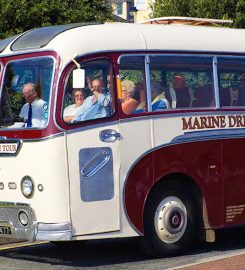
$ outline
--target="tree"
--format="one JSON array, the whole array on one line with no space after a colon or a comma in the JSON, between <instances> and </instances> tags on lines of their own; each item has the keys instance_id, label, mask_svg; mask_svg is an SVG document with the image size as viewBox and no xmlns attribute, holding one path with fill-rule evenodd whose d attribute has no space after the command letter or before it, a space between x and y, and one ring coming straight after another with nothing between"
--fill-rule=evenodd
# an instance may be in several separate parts
<instances>
[{"instance_id":1,"label":"tree","mask_svg":"<svg viewBox=\"0 0 245 270\"><path fill-rule=\"evenodd\" d=\"M15 35L24 31L34 28L52 25L80 22L103 22L106 20L111 18L112 14L112 8L109 0L7 0L0 0L0 39Z\"/></svg>"},{"instance_id":2,"label":"tree","mask_svg":"<svg viewBox=\"0 0 245 270\"><path fill-rule=\"evenodd\" d=\"M240 28L245 28L245 0L225 0L221 1L209 0L155 0L155 3L153 5L153 17L172 16L196 17L203 18L229 19L233 20L234 24L233 25Z\"/></svg>"},{"instance_id":3,"label":"tree","mask_svg":"<svg viewBox=\"0 0 245 270\"><path fill-rule=\"evenodd\" d=\"M172 16L189 16L191 3L192 0L156 0L154 5L153 6L153 17Z\"/></svg>"},{"instance_id":4,"label":"tree","mask_svg":"<svg viewBox=\"0 0 245 270\"><path fill-rule=\"evenodd\" d=\"M236 6L236 14L234 22L235 22L235 26L238 28L245 28L245 0L242 0L238 1L238 2Z\"/></svg>"}]
</instances>

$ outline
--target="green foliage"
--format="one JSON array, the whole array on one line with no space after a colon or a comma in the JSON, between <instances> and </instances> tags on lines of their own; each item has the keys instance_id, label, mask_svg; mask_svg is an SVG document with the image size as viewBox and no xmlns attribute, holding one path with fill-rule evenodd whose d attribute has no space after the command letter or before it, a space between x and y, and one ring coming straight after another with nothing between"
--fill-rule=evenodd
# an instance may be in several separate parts
<instances>
[{"instance_id":1,"label":"green foliage","mask_svg":"<svg viewBox=\"0 0 245 270\"><path fill-rule=\"evenodd\" d=\"M156 0L154 6L154 8L153 17L172 16L189 16L190 9L192 0Z\"/></svg>"},{"instance_id":2,"label":"green foliage","mask_svg":"<svg viewBox=\"0 0 245 270\"><path fill-rule=\"evenodd\" d=\"M5 38L22 32L34 28L52 25L65 24L79 22L102 22L110 18L111 18L112 10L109 0L7 0L0 0L0 38Z\"/></svg>"},{"instance_id":3,"label":"green foliage","mask_svg":"<svg viewBox=\"0 0 245 270\"><path fill-rule=\"evenodd\" d=\"M239 28L245 28L245 0L242 0L238 1L238 2L236 6L236 15L234 20L235 24L236 27Z\"/></svg>"},{"instance_id":4,"label":"green foliage","mask_svg":"<svg viewBox=\"0 0 245 270\"><path fill-rule=\"evenodd\" d=\"M153 6L153 17L174 16L194 17L205 18L225 19L229 19L233 20L235 27L241 28L245 28L245 0L225 0L221 1L217 0L156 0Z\"/></svg>"}]
</instances>

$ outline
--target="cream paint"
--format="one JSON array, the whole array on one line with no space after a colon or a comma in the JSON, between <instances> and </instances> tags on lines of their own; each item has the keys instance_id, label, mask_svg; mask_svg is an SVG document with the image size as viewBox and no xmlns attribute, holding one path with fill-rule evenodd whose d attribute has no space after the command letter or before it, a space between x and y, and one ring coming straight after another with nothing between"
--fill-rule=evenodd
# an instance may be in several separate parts
<instances>
[{"instance_id":1,"label":"cream paint","mask_svg":"<svg viewBox=\"0 0 245 270\"><path fill-rule=\"evenodd\" d=\"M4 156L0 157L0 178L4 185L4 190L0 190L0 201L11 201L16 203L20 202L29 204L34 210L38 222L49 223L60 223L70 221L69 212L68 178L65 142L65 136L59 136L59 137L38 141L34 141L30 142L24 141L20 151L16 157L10 157ZM35 189L33 197L29 199L27 199L22 195L20 187L21 179L27 175L31 176L34 181ZM8 182L14 182L18 185L16 190L9 190L8 186ZM38 184L42 184L44 189L40 192L37 188Z\"/></svg>"},{"instance_id":2,"label":"cream paint","mask_svg":"<svg viewBox=\"0 0 245 270\"><path fill-rule=\"evenodd\" d=\"M120 153L120 141L110 142L111 143L102 142L99 137L100 130L108 129L112 129L118 132L118 125L115 124L104 127L96 127L69 134L67 134L67 143L69 166L70 194L71 216L74 236L107 232L120 230L120 225L119 212L120 208L119 203L119 183ZM87 148L94 148L97 147L110 147L112 151L113 155L114 183L114 195L112 199L87 202L81 200L80 191L80 182L79 159L79 150Z\"/></svg>"}]
</instances>

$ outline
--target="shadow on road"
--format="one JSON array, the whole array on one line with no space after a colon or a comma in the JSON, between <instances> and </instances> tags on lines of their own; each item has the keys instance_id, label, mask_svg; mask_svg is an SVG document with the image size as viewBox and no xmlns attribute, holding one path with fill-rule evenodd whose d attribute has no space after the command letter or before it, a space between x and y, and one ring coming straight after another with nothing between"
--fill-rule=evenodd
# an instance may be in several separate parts
<instances>
[{"instance_id":1,"label":"shadow on road","mask_svg":"<svg viewBox=\"0 0 245 270\"><path fill-rule=\"evenodd\" d=\"M97 267L105 265L109 266L135 262L135 263L143 261L150 264L153 259L143 253L138 244L138 238L127 238L123 239L113 239L88 241L86 244L79 247L78 245L66 247L57 247L52 243L23 247L0 251L0 257L4 257L23 260L33 261L41 263L47 263L53 265L69 266L85 268ZM180 260L184 264L190 263L198 258L202 258L216 256L225 252L229 253L232 250L245 249L245 229L240 229L226 230L217 232L217 241L214 243L194 243L189 252L182 256L162 259L161 263L166 261L166 265L172 266L177 265L177 260Z\"/></svg>"}]
</instances>

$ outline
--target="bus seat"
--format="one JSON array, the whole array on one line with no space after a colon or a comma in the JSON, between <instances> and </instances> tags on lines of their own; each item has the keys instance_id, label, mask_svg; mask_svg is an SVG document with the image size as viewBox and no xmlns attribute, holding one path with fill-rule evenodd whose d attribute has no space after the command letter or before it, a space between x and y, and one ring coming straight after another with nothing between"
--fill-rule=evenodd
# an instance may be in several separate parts
<instances>
[{"instance_id":1,"label":"bus seat","mask_svg":"<svg viewBox=\"0 0 245 270\"><path fill-rule=\"evenodd\" d=\"M214 94L213 87L210 85L205 85L197 88L196 95L196 99L194 103L193 102L193 107L213 107L215 104L214 98Z\"/></svg>"},{"instance_id":2,"label":"bus seat","mask_svg":"<svg viewBox=\"0 0 245 270\"><path fill-rule=\"evenodd\" d=\"M185 88L174 88L176 95L176 108L185 107L190 107L191 103L191 99L190 92L188 87L183 87Z\"/></svg>"},{"instance_id":3,"label":"bus seat","mask_svg":"<svg viewBox=\"0 0 245 270\"><path fill-rule=\"evenodd\" d=\"M238 87L238 92L237 101L236 105L239 106L245 106L245 87Z\"/></svg>"},{"instance_id":4,"label":"bus seat","mask_svg":"<svg viewBox=\"0 0 245 270\"><path fill-rule=\"evenodd\" d=\"M135 83L135 91L134 98L138 101L140 102L138 103L144 102L146 99L146 93L144 85L144 83Z\"/></svg>"},{"instance_id":5,"label":"bus seat","mask_svg":"<svg viewBox=\"0 0 245 270\"><path fill-rule=\"evenodd\" d=\"M219 91L220 101L220 105L221 107L226 106L231 106L232 104L231 105L232 101L231 94L231 89L227 87L226 88L222 88L222 86Z\"/></svg>"}]
</instances>

